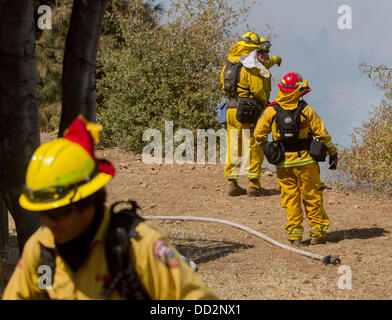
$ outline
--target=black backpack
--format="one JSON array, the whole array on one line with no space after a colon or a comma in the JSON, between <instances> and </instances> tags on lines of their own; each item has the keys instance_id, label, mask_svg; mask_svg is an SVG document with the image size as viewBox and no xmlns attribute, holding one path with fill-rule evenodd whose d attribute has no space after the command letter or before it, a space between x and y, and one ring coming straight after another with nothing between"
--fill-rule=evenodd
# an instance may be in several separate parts
<instances>
[{"instance_id":1,"label":"black backpack","mask_svg":"<svg viewBox=\"0 0 392 320\"><path fill-rule=\"evenodd\" d=\"M301 111L308 105L304 100L300 100L296 109L290 110L286 110L276 103L272 105L277 114L272 118L272 122L276 121L277 132L281 133L279 141L268 142L264 145L263 149L266 157L269 162L275 165L285 160L285 152L298 152L298 156L300 157L300 150L309 150L312 139L311 129L307 139L300 139L298 138L301 123L300 119L300 115L307 118Z\"/></svg>"},{"instance_id":2,"label":"black backpack","mask_svg":"<svg viewBox=\"0 0 392 320\"><path fill-rule=\"evenodd\" d=\"M109 299L110 292L116 288L123 297L128 300L148 300L149 297L145 289L142 285L130 257L129 252L130 238L138 238L139 236L136 230L136 225L145 220L135 212L139 207L135 201L120 201L115 203L110 207L111 219L106 239L105 250L109 270L112 277L111 281L107 286L102 294L105 299ZM116 213L114 209L118 204L124 204L131 205L131 207L125 208Z\"/></svg>"},{"instance_id":3,"label":"black backpack","mask_svg":"<svg viewBox=\"0 0 392 320\"><path fill-rule=\"evenodd\" d=\"M262 106L256 99L247 97L237 97L237 88L239 87L250 92L250 89L238 86L238 83L240 79L240 74L242 66L242 62L233 63L227 58L226 67L224 73L224 89L230 97L235 97L237 100L237 105L234 107L237 107L236 118L240 123L248 123L252 124L256 123L262 112ZM233 107L229 103L229 107Z\"/></svg>"},{"instance_id":4,"label":"black backpack","mask_svg":"<svg viewBox=\"0 0 392 320\"><path fill-rule=\"evenodd\" d=\"M327 149L325 145L319 141L313 139L313 134L311 128L309 128L308 138L303 139L299 139L298 135L299 133L301 123L300 118L301 114L306 120L307 118L302 112L307 105L306 100L300 100L296 109L290 110L285 110L278 104L274 104L273 107L276 112L274 119L276 120L277 131L280 132L280 142L283 146L284 152L298 152L298 156L300 157L300 150L309 150L309 154L318 162L323 162L325 161Z\"/></svg>"},{"instance_id":5,"label":"black backpack","mask_svg":"<svg viewBox=\"0 0 392 320\"><path fill-rule=\"evenodd\" d=\"M229 59L227 59L224 74L224 89L227 94L231 97L233 97L237 95L237 83L239 82L240 78L240 72L242 67L242 63L240 62L236 63L232 63Z\"/></svg>"},{"instance_id":6,"label":"black backpack","mask_svg":"<svg viewBox=\"0 0 392 320\"><path fill-rule=\"evenodd\" d=\"M306 116L301 111L308 105L304 100L300 100L296 109L290 110L286 110L282 108L279 104L274 104L273 107L276 112L275 118L277 131L280 133L280 140L285 144L295 144L299 140L298 137L301 122L300 117L301 113L306 119Z\"/></svg>"},{"instance_id":7,"label":"black backpack","mask_svg":"<svg viewBox=\"0 0 392 320\"><path fill-rule=\"evenodd\" d=\"M111 217L105 243L105 252L109 270L111 276L111 280L102 293L103 299L108 299L112 291L116 288L124 299L131 300L149 300L150 298L142 285L129 255L129 238L136 238L139 236L135 229L138 224L145 220L136 213L136 209L139 208L136 202L132 201L120 201L113 204L110 209ZM55 249L49 248L41 245L41 265L46 265L50 267L52 271L52 284L56 266L55 260L56 256ZM126 204L132 206L123 209L115 213L115 207L120 204ZM46 290L42 289L41 296L41 300L50 299Z\"/></svg>"}]
</instances>

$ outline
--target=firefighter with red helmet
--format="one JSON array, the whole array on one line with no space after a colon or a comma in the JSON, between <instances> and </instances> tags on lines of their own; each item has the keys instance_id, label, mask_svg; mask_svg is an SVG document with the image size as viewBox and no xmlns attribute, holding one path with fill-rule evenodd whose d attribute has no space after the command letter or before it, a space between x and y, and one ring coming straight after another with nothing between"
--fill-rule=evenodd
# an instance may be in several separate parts
<instances>
[{"instance_id":1,"label":"firefighter with red helmet","mask_svg":"<svg viewBox=\"0 0 392 320\"><path fill-rule=\"evenodd\" d=\"M285 75L278 85L279 90L275 101L268 106L256 126L254 134L257 142L263 146L267 143L268 134L272 131L274 141L283 147L283 158L276 163L277 176L281 195L281 206L286 209L287 217L287 222L285 229L289 241L296 246L302 245L303 225L303 212L301 206L301 198L311 229L311 244L325 244L326 229L331 224L323 206L323 185L321 181L318 163L310 154L310 144L314 137L321 143L329 156L330 169L336 169L338 158L337 151L322 120L311 106L310 106L301 98L312 90L304 79L297 73L292 72ZM294 114L297 110L298 127L297 136L290 141L284 137L285 132L282 128L280 114ZM292 123L292 119L288 116L282 122Z\"/></svg>"}]
</instances>

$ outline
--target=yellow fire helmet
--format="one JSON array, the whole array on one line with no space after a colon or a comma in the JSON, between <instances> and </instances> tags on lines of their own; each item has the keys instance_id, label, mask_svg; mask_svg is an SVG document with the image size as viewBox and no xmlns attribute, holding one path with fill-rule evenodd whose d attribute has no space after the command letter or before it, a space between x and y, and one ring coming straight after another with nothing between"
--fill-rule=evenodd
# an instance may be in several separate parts
<instances>
[{"instance_id":1,"label":"yellow fire helmet","mask_svg":"<svg viewBox=\"0 0 392 320\"><path fill-rule=\"evenodd\" d=\"M84 121L83 117L79 115L72 123L65 133L63 138L58 138L54 140L43 144L36 149L28 165L26 176L26 184L22 193L19 198L20 205L27 210L32 211L41 211L50 210L68 205L87 197L100 189L114 177L114 168L107 160L97 160L94 155L94 145L99 142L98 135L102 128L102 126Z\"/></svg>"},{"instance_id":2,"label":"yellow fire helmet","mask_svg":"<svg viewBox=\"0 0 392 320\"><path fill-rule=\"evenodd\" d=\"M240 45L246 47L258 48L260 45L260 39L258 35L256 33L252 32L246 32L238 43Z\"/></svg>"}]
</instances>

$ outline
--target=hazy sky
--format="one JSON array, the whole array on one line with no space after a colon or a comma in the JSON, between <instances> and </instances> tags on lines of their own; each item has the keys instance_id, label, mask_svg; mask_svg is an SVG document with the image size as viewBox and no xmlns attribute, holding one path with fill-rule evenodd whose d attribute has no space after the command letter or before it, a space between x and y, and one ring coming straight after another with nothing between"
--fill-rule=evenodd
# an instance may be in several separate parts
<instances>
[{"instance_id":1,"label":"hazy sky","mask_svg":"<svg viewBox=\"0 0 392 320\"><path fill-rule=\"evenodd\" d=\"M383 65L392 66L392 45L391 41L392 23L392 0L258 0L260 4L252 8L248 19L234 31L242 34L248 31L258 32L261 37L265 28L265 24L269 24L278 38L273 41L271 55L280 54L284 60L280 68L275 66L270 70L273 76L273 89L271 93L271 100L277 95L277 81L285 74L292 71L299 72L308 82L313 91L306 96L305 100L316 109L317 113L322 117L334 141L342 145L349 145L351 141L350 135L355 127L360 126L362 122L368 118L368 112L381 101L383 94L366 75L360 74L359 63L363 62L374 66ZM338 8L343 5L350 5L352 16L352 30L339 30L338 25L338 20L344 13L338 13ZM166 0L158 1L167 9L170 1ZM233 6L238 5L239 1L232 0ZM248 25L254 30L246 30Z\"/></svg>"},{"instance_id":2,"label":"hazy sky","mask_svg":"<svg viewBox=\"0 0 392 320\"><path fill-rule=\"evenodd\" d=\"M274 39L271 54L280 54L284 59L281 67L274 66L271 71L275 80L271 97L275 97L277 92L276 81L288 72L294 71L302 74L303 78L309 81L310 86L313 90L304 99L315 108L324 121L335 142L346 145L351 142L350 135L354 127L359 125L368 117L368 113L375 105L379 104L383 94L379 89L375 88L372 81L366 75L361 75L358 65L363 62L373 65L385 65L392 66L392 48L390 32L392 31L392 0L386 0L344 0L340 1L332 0L325 1L317 0L266 0L252 9L247 22L249 26L254 26L254 31L262 34L265 24L272 25L274 33L280 38ZM338 25L338 20L343 14L338 14L338 8L342 5L349 5L352 13L352 30L339 30ZM245 27L240 32L247 31Z\"/></svg>"}]
</instances>

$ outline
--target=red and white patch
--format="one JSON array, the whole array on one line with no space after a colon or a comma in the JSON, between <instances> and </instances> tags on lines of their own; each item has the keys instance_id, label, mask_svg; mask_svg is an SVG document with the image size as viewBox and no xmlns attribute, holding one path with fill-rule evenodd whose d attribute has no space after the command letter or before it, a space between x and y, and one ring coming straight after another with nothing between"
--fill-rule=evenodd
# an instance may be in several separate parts
<instances>
[{"instance_id":1,"label":"red and white patch","mask_svg":"<svg viewBox=\"0 0 392 320\"><path fill-rule=\"evenodd\" d=\"M153 251L155 257L157 257L166 267L171 268L175 268L179 266L179 262L178 258L174 252L169 246L165 240L161 239L157 241L156 240Z\"/></svg>"},{"instance_id":2,"label":"red and white patch","mask_svg":"<svg viewBox=\"0 0 392 320\"><path fill-rule=\"evenodd\" d=\"M308 122L305 118L301 123L300 126L301 130L303 128L305 128L309 127Z\"/></svg>"}]
</instances>

